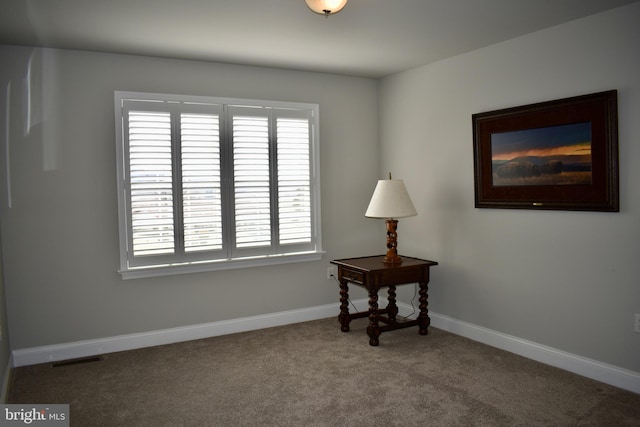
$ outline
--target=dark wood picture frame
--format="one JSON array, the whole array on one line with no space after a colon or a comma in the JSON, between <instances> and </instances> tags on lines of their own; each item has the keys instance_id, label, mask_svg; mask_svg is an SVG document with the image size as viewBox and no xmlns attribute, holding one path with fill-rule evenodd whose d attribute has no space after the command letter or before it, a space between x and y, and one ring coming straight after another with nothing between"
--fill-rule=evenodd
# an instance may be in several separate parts
<instances>
[{"instance_id":1,"label":"dark wood picture frame","mask_svg":"<svg viewBox=\"0 0 640 427\"><path fill-rule=\"evenodd\" d=\"M617 90L591 94L487 112L472 114L474 152L475 208L500 208L554 210L600 211L619 212L618 175Z\"/></svg>"}]
</instances>

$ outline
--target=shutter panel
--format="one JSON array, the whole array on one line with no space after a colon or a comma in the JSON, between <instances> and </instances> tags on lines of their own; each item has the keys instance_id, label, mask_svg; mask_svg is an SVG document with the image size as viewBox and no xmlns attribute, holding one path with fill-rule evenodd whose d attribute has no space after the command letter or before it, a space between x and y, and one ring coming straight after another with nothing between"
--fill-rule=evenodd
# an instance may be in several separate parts
<instances>
[{"instance_id":1,"label":"shutter panel","mask_svg":"<svg viewBox=\"0 0 640 427\"><path fill-rule=\"evenodd\" d=\"M236 248L250 248L271 246L270 182L269 139L269 125L267 116L257 116L235 115L233 119L233 156L235 209L234 213Z\"/></svg>"},{"instance_id":2,"label":"shutter panel","mask_svg":"<svg viewBox=\"0 0 640 427\"><path fill-rule=\"evenodd\" d=\"M174 253L173 189L172 174L171 118L168 112L129 111L128 118L130 185L131 230L134 256L169 254Z\"/></svg>"},{"instance_id":3,"label":"shutter panel","mask_svg":"<svg viewBox=\"0 0 640 427\"><path fill-rule=\"evenodd\" d=\"M311 200L310 177L310 142L309 123L308 119L286 118L279 117L277 123L278 195L279 241L280 245L306 243L311 242Z\"/></svg>"},{"instance_id":4,"label":"shutter panel","mask_svg":"<svg viewBox=\"0 0 640 427\"><path fill-rule=\"evenodd\" d=\"M221 250L223 242L222 236L221 180L220 167L220 137L219 116L210 114L190 114L182 113L181 118L181 145L184 245L185 252Z\"/></svg>"}]
</instances>

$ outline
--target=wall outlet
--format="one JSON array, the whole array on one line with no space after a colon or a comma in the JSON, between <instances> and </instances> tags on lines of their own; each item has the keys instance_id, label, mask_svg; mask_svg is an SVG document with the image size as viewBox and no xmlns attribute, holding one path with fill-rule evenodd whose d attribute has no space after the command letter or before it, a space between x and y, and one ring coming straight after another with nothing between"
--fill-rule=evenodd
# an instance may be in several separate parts
<instances>
[{"instance_id":1,"label":"wall outlet","mask_svg":"<svg viewBox=\"0 0 640 427\"><path fill-rule=\"evenodd\" d=\"M640 313L636 313L635 316L634 330L636 333L640 333Z\"/></svg>"},{"instance_id":2,"label":"wall outlet","mask_svg":"<svg viewBox=\"0 0 640 427\"><path fill-rule=\"evenodd\" d=\"M335 277L335 267L331 266L327 268L327 280L330 280Z\"/></svg>"}]
</instances>

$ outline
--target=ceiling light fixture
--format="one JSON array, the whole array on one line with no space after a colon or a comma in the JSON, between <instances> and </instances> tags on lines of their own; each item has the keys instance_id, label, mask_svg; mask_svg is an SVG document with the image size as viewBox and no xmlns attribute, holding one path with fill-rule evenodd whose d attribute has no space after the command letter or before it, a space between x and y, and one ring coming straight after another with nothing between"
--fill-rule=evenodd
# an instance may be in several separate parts
<instances>
[{"instance_id":1,"label":"ceiling light fixture","mask_svg":"<svg viewBox=\"0 0 640 427\"><path fill-rule=\"evenodd\" d=\"M318 14L324 15L326 17L333 14L337 13L343 9L346 4L348 0L305 0L308 7L314 12Z\"/></svg>"}]
</instances>

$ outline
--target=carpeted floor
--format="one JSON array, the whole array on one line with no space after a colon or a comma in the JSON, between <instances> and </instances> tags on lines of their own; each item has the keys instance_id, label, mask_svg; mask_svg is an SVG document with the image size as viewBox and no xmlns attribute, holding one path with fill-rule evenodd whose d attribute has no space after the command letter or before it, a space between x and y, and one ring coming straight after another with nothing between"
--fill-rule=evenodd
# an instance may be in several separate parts
<instances>
[{"instance_id":1,"label":"carpeted floor","mask_svg":"<svg viewBox=\"0 0 640 427\"><path fill-rule=\"evenodd\" d=\"M70 403L71 426L364 426L640 426L640 395L622 390L548 366L433 328L427 336L419 336L415 327L381 334L380 347L369 347L365 330L368 320L353 320L350 333L341 333L337 319L333 318L177 344L104 355L101 361L52 367L51 363L14 369L8 403Z\"/></svg>"}]
</instances>

